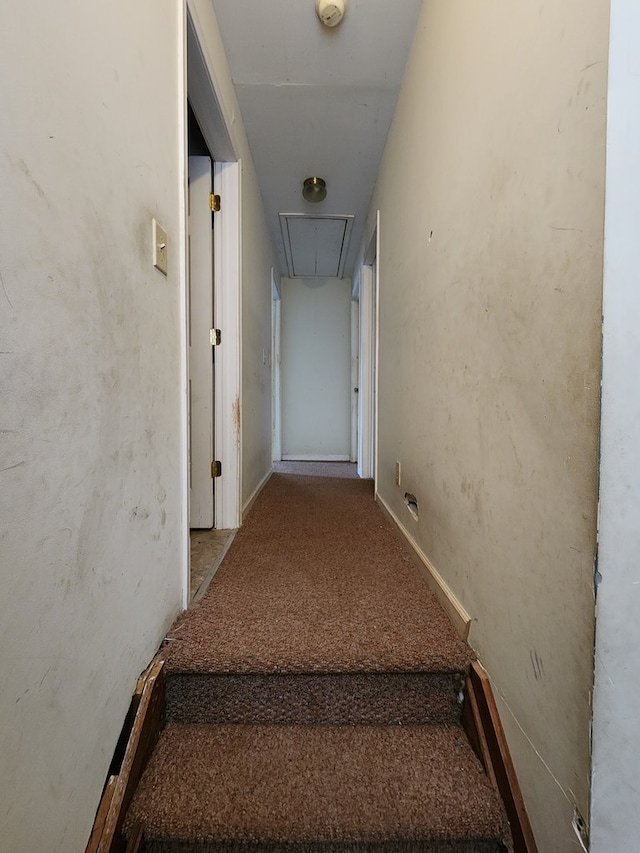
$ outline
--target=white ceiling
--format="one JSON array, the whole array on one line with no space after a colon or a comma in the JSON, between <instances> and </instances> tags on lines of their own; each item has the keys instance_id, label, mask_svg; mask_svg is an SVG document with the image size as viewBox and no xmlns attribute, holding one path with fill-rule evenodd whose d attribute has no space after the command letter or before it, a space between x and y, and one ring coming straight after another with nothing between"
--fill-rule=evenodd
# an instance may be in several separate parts
<instances>
[{"instance_id":1,"label":"white ceiling","mask_svg":"<svg viewBox=\"0 0 640 853\"><path fill-rule=\"evenodd\" d=\"M336 29L325 28L315 15L315 0L212 0L230 63L231 71L259 180L272 239L279 252L280 273L288 274L278 213L300 213L356 216L344 276L351 276L366 214L423 0L348 0L345 18ZM319 204L306 203L301 196L303 180L313 175L327 180L328 198Z\"/></svg>"}]
</instances>

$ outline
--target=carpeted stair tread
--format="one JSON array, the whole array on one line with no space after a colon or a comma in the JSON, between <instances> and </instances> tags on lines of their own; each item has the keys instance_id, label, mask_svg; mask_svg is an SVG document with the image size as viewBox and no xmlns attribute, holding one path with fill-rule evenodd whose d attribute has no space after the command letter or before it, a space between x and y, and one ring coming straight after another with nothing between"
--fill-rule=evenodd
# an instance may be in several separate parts
<instances>
[{"instance_id":1,"label":"carpeted stair tread","mask_svg":"<svg viewBox=\"0 0 640 853\"><path fill-rule=\"evenodd\" d=\"M173 722L255 724L397 724L459 723L461 707L459 699L463 681L459 674L407 673L260 674L252 675L173 673L167 681L166 691L167 719Z\"/></svg>"},{"instance_id":2,"label":"carpeted stair tread","mask_svg":"<svg viewBox=\"0 0 640 853\"><path fill-rule=\"evenodd\" d=\"M502 806L459 726L216 726L168 724L142 778L126 819L127 828L141 821L145 828L145 849L168 851L199 850L216 851L241 849L306 851L318 849L335 850L405 850L498 851L508 832Z\"/></svg>"},{"instance_id":3,"label":"carpeted stair tread","mask_svg":"<svg viewBox=\"0 0 640 853\"><path fill-rule=\"evenodd\" d=\"M200 604L182 616L170 631L165 652L168 672L266 673L365 672L465 672L474 655L459 637L418 571L409 552L399 540L373 499L370 481L274 474L254 505Z\"/></svg>"}]
</instances>

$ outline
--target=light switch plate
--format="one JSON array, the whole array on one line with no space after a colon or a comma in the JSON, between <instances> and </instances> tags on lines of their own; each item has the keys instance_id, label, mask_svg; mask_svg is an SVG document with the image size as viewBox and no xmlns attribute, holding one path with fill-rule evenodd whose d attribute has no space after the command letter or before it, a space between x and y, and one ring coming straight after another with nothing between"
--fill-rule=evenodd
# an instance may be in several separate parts
<instances>
[{"instance_id":1,"label":"light switch plate","mask_svg":"<svg viewBox=\"0 0 640 853\"><path fill-rule=\"evenodd\" d=\"M156 269L166 275L168 270L167 261L167 244L168 240L167 233L154 217L152 223L153 264Z\"/></svg>"}]
</instances>

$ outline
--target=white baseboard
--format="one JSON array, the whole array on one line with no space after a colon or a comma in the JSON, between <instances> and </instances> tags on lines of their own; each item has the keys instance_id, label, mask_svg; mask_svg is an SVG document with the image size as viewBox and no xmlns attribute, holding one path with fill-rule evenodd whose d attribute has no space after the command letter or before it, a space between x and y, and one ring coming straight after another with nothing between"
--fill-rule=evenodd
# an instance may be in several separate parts
<instances>
[{"instance_id":1,"label":"white baseboard","mask_svg":"<svg viewBox=\"0 0 640 853\"><path fill-rule=\"evenodd\" d=\"M341 455L297 454L282 454L282 461L298 461L321 462L350 462L350 454Z\"/></svg>"},{"instance_id":2,"label":"white baseboard","mask_svg":"<svg viewBox=\"0 0 640 853\"><path fill-rule=\"evenodd\" d=\"M242 518L243 521L249 511L262 490L270 478L273 472L273 468L271 468L260 482L243 507Z\"/></svg>"},{"instance_id":3,"label":"white baseboard","mask_svg":"<svg viewBox=\"0 0 640 853\"><path fill-rule=\"evenodd\" d=\"M378 493L376 499L383 510L402 536L409 544L417 557L425 579L441 605L451 620L456 630L462 639L467 641L471 623L471 617L457 599L450 587L435 568L429 559L409 532Z\"/></svg>"}]
</instances>

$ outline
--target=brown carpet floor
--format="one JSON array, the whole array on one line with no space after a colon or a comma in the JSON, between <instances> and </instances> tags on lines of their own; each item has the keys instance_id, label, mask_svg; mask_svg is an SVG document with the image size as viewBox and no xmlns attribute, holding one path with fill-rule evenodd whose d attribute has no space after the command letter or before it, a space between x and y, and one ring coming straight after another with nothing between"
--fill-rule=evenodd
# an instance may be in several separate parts
<instances>
[{"instance_id":1,"label":"brown carpet floor","mask_svg":"<svg viewBox=\"0 0 640 853\"><path fill-rule=\"evenodd\" d=\"M165 646L168 724L146 770L127 816L127 828L141 820L145 828L144 850L157 853L503 853L509 834L502 806L459 725L459 691L473 654L457 635L373 498L371 481L276 472L260 495L200 603L181 617L169 633Z\"/></svg>"},{"instance_id":2,"label":"brown carpet floor","mask_svg":"<svg viewBox=\"0 0 640 853\"><path fill-rule=\"evenodd\" d=\"M261 494L222 563L199 607L187 612L170 633L166 658L169 671L256 673L281 672L424 671L465 672L473 656L468 646L461 640L372 497L371 481L274 474Z\"/></svg>"}]
</instances>

